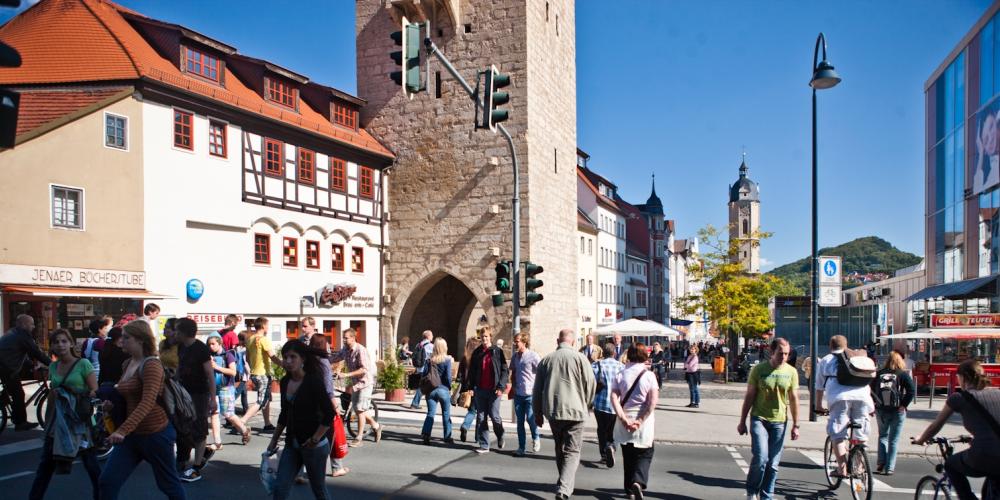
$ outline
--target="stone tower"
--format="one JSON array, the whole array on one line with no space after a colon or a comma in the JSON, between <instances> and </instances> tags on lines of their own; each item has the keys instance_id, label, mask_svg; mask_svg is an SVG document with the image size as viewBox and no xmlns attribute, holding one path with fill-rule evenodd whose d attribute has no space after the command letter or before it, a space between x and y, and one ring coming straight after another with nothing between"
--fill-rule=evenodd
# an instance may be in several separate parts
<instances>
[{"instance_id":1,"label":"stone tower","mask_svg":"<svg viewBox=\"0 0 1000 500\"><path fill-rule=\"evenodd\" d=\"M520 166L521 190L521 258L543 266L544 300L522 311L522 330L532 334L532 347L543 353L553 350L559 329L572 327L577 314L575 233L577 225L576 152L575 8L572 0L356 0L356 28L358 95L368 102L361 112L361 125L397 154L388 182L388 233L389 249L381 343L388 345L407 335L414 340L425 328L446 339L453 354L461 354L465 340L483 322L493 325L497 337L511 340L511 304L493 308L490 297L494 289L495 263L512 257L512 162L502 135L474 128L474 104L436 59L431 58L425 91L409 97L387 76L395 67L389 55L395 48L389 34L398 30L401 15L412 21L430 21L433 40L470 84L475 86L477 73L492 64L511 76L509 118L504 124L513 136Z\"/></svg>"},{"instance_id":2,"label":"stone tower","mask_svg":"<svg viewBox=\"0 0 1000 500\"><path fill-rule=\"evenodd\" d=\"M729 231L730 241L738 241L738 253L732 257L733 261L741 263L745 272L756 274L760 272L759 257L760 203L758 185L748 177L749 168L745 164L745 155L739 169L739 179L729 189Z\"/></svg>"}]
</instances>

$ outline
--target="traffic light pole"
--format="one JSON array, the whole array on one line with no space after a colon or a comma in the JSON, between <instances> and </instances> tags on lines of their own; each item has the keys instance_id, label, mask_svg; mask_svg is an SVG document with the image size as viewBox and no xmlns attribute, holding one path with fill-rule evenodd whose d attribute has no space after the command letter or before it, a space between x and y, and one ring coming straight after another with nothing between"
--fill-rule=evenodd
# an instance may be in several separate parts
<instances>
[{"instance_id":1,"label":"traffic light pole","mask_svg":"<svg viewBox=\"0 0 1000 500\"><path fill-rule=\"evenodd\" d=\"M520 208L519 185L519 170L516 152L512 136L502 124L498 124L497 128L507 141L511 153L513 172L513 189L512 208L513 216L512 227L513 246L512 257L512 310L513 314L512 323L512 334L517 335L520 331L520 278L521 274L520 265ZM477 107L484 107L485 103L481 102L476 92L468 83L433 42L430 37L425 37L424 44L427 52L434 55L455 80L459 82L470 98L476 103Z\"/></svg>"}]
</instances>

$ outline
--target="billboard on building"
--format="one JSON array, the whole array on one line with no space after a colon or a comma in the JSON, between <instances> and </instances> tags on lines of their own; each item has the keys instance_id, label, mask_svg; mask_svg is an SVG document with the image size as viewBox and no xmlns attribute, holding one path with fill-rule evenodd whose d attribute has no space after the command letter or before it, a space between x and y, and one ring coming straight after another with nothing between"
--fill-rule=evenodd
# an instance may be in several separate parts
<instances>
[{"instance_id":1,"label":"billboard on building","mask_svg":"<svg viewBox=\"0 0 1000 500\"><path fill-rule=\"evenodd\" d=\"M973 192L977 194L1000 183L1000 99L996 99L977 114L976 121L976 134L974 139L976 155L973 174Z\"/></svg>"}]
</instances>

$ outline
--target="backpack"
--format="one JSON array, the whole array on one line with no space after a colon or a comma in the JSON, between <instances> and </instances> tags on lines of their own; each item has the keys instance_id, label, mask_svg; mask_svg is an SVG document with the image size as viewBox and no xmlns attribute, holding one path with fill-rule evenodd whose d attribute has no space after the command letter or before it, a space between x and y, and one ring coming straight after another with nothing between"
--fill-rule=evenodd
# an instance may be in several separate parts
<instances>
[{"instance_id":1,"label":"backpack","mask_svg":"<svg viewBox=\"0 0 1000 500\"><path fill-rule=\"evenodd\" d=\"M238 349L231 350L236 361L236 377L235 379L237 383L247 380L246 365L246 351L242 351L242 352Z\"/></svg>"},{"instance_id":2,"label":"backpack","mask_svg":"<svg viewBox=\"0 0 1000 500\"><path fill-rule=\"evenodd\" d=\"M898 375L894 372L889 371L877 375L873 384L873 388L872 395L876 408L889 408L894 409L899 407L901 399L900 383Z\"/></svg>"},{"instance_id":3,"label":"backpack","mask_svg":"<svg viewBox=\"0 0 1000 500\"><path fill-rule=\"evenodd\" d=\"M421 377L419 387L424 396L428 396L436 389L442 385L442 381L436 364L432 363L428 365L427 373Z\"/></svg>"},{"instance_id":4,"label":"backpack","mask_svg":"<svg viewBox=\"0 0 1000 500\"><path fill-rule=\"evenodd\" d=\"M422 341L417 345L417 349L413 352L412 359L412 363L414 367L419 368L423 367L426 362L427 354L424 346L424 342Z\"/></svg>"},{"instance_id":5,"label":"backpack","mask_svg":"<svg viewBox=\"0 0 1000 500\"><path fill-rule=\"evenodd\" d=\"M837 371L836 376L837 380L841 385L859 387L869 385L875 377L877 369L874 361L867 356L867 352L863 350L855 351L846 348L843 352L836 354L837 364Z\"/></svg>"},{"instance_id":6,"label":"backpack","mask_svg":"<svg viewBox=\"0 0 1000 500\"><path fill-rule=\"evenodd\" d=\"M197 417L191 396L185 388L175 379L168 375L168 371L164 367L164 380L162 392L158 398L168 417L171 421L179 434L184 435L190 434ZM142 377L142 371L146 362L151 359L156 359L155 355L144 358L137 371L141 383Z\"/></svg>"}]
</instances>

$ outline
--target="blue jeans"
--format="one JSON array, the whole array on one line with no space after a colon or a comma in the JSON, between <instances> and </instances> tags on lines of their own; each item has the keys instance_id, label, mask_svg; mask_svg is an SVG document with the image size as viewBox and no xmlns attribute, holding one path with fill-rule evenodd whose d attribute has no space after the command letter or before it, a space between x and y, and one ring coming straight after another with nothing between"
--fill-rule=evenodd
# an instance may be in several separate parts
<instances>
[{"instance_id":1,"label":"blue jeans","mask_svg":"<svg viewBox=\"0 0 1000 500\"><path fill-rule=\"evenodd\" d=\"M467 411L463 422L460 427L467 430L471 428L473 423L476 421L476 413L474 403Z\"/></svg>"},{"instance_id":2,"label":"blue jeans","mask_svg":"<svg viewBox=\"0 0 1000 500\"><path fill-rule=\"evenodd\" d=\"M421 390L418 387L415 391L415 394L411 402L411 406L415 407L419 407L420 405L421 398L422 394Z\"/></svg>"},{"instance_id":3,"label":"blue jeans","mask_svg":"<svg viewBox=\"0 0 1000 500\"><path fill-rule=\"evenodd\" d=\"M691 376L687 376L687 382L689 389L690 404L700 404L700 390L698 382L695 377Z\"/></svg>"},{"instance_id":4,"label":"blue jeans","mask_svg":"<svg viewBox=\"0 0 1000 500\"><path fill-rule=\"evenodd\" d=\"M304 448L294 443L294 437L287 441L280 457L275 487L273 494L273 500L283 500L289 497L290 491L295 477L304 465L312 492L316 499L331 500L325 485L326 463L330 453L330 443L328 439L322 440L319 446L312 448Z\"/></svg>"},{"instance_id":5,"label":"blue jeans","mask_svg":"<svg viewBox=\"0 0 1000 500\"><path fill-rule=\"evenodd\" d=\"M113 500L118 498L121 487L141 461L145 460L151 465L158 489L170 500L186 500L186 495L178 476L175 465L174 445L176 440L176 433L172 425L168 424L163 430L152 434L140 435L134 433L125 437L124 441L115 446L105 465L99 480L100 499L105 500Z\"/></svg>"},{"instance_id":6,"label":"blue jeans","mask_svg":"<svg viewBox=\"0 0 1000 500\"><path fill-rule=\"evenodd\" d=\"M42 500L49 485L56 468L56 461L53 455L53 438L46 438L44 442L41 460L38 467L35 478L28 496L29 500ZM79 454L81 460L90 479L92 487L92 496L95 500L99 499L99 477L101 473L101 468L98 461L95 450L91 449L81 450Z\"/></svg>"},{"instance_id":7,"label":"blue jeans","mask_svg":"<svg viewBox=\"0 0 1000 500\"><path fill-rule=\"evenodd\" d=\"M894 409L879 409L876 414L879 428L878 455L877 464L884 467L888 471L893 471L896 459L898 442L905 419L905 411L901 412Z\"/></svg>"},{"instance_id":8,"label":"blue jeans","mask_svg":"<svg viewBox=\"0 0 1000 500\"><path fill-rule=\"evenodd\" d=\"M451 402L450 397L450 392L445 386L439 386L427 396L427 412L422 429L422 435L430 436L432 430L434 417L436 413L437 407L440 404L442 410L443 436L445 440L451 438L452 430L452 425L450 417Z\"/></svg>"},{"instance_id":9,"label":"blue jeans","mask_svg":"<svg viewBox=\"0 0 1000 500\"><path fill-rule=\"evenodd\" d=\"M520 396L515 394L514 402L514 406L517 422L518 452L525 452L526 440L525 423L526 419L530 429L533 442L539 440L539 435L533 412L532 399L531 395Z\"/></svg>"},{"instance_id":10,"label":"blue jeans","mask_svg":"<svg viewBox=\"0 0 1000 500\"><path fill-rule=\"evenodd\" d=\"M758 495L759 500L772 500L785 436L786 422L774 423L755 417L751 417L750 433L752 440L752 459L750 463L746 489L747 495Z\"/></svg>"},{"instance_id":11,"label":"blue jeans","mask_svg":"<svg viewBox=\"0 0 1000 500\"><path fill-rule=\"evenodd\" d=\"M494 433L498 439L504 435L502 420L500 414L500 399L493 390L477 388L474 389L474 403L477 410L476 417L476 431L477 441L481 449L489 449L490 446L488 421L492 421Z\"/></svg>"}]
</instances>

